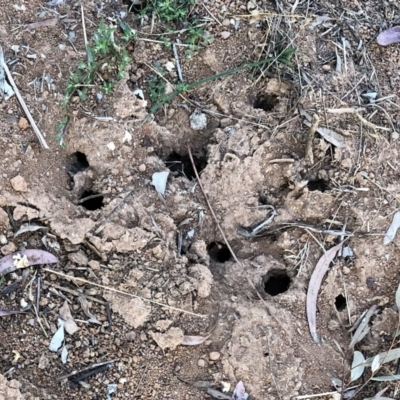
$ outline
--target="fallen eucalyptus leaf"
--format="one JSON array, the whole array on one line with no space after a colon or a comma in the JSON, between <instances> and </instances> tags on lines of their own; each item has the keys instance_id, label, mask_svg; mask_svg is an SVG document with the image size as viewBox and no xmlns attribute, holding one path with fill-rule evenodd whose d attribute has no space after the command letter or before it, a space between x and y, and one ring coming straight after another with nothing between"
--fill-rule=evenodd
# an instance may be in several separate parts
<instances>
[{"instance_id":1,"label":"fallen eucalyptus leaf","mask_svg":"<svg viewBox=\"0 0 400 400\"><path fill-rule=\"evenodd\" d=\"M345 144L345 138L340 134L328 128L322 127L318 127L316 131L317 132L328 142L339 148L343 148ZM311 126L311 122L305 119L304 124L309 127Z\"/></svg>"},{"instance_id":2,"label":"fallen eucalyptus leaf","mask_svg":"<svg viewBox=\"0 0 400 400\"><path fill-rule=\"evenodd\" d=\"M87 317L89 318L88 322L101 325L101 321L100 323L97 318L90 312L89 308L89 304L85 297L83 296L79 296L78 299L79 303L80 302L82 309Z\"/></svg>"},{"instance_id":3,"label":"fallen eucalyptus leaf","mask_svg":"<svg viewBox=\"0 0 400 400\"><path fill-rule=\"evenodd\" d=\"M379 358L379 361L381 365L398 359L400 358L400 348L395 348L397 349L392 349L386 352L380 353L378 354ZM373 360L376 356L367 359L363 364L365 366L371 366Z\"/></svg>"},{"instance_id":4,"label":"fallen eucalyptus leaf","mask_svg":"<svg viewBox=\"0 0 400 400\"><path fill-rule=\"evenodd\" d=\"M11 310L10 311L4 310L0 310L0 317L13 315L16 314L25 313L25 311Z\"/></svg>"},{"instance_id":5,"label":"fallen eucalyptus leaf","mask_svg":"<svg viewBox=\"0 0 400 400\"><path fill-rule=\"evenodd\" d=\"M61 353L61 359L63 364L66 364L68 356L68 349L64 346Z\"/></svg>"},{"instance_id":6,"label":"fallen eucalyptus leaf","mask_svg":"<svg viewBox=\"0 0 400 400\"><path fill-rule=\"evenodd\" d=\"M78 331L80 329L79 328L74 320L70 311L69 306L67 301L65 301L63 305L59 310L59 315L62 319L64 323L64 327L66 332L71 335Z\"/></svg>"},{"instance_id":7,"label":"fallen eucalyptus leaf","mask_svg":"<svg viewBox=\"0 0 400 400\"><path fill-rule=\"evenodd\" d=\"M319 343L319 339L316 330L316 306L318 294L322 281L331 263L342 246L343 242L333 247L325 252L320 259L317 264L312 274L309 284L308 288L306 304L307 312L307 318L308 320L310 333L313 339L317 343Z\"/></svg>"},{"instance_id":8,"label":"fallen eucalyptus leaf","mask_svg":"<svg viewBox=\"0 0 400 400\"><path fill-rule=\"evenodd\" d=\"M244 385L242 381L239 381L236 386L233 394L231 400L247 400L248 398L248 394L246 393Z\"/></svg>"},{"instance_id":9,"label":"fallen eucalyptus leaf","mask_svg":"<svg viewBox=\"0 0 400 400\"><path fill-rule=\"evenodd\" d=\"M214 389L208 388L207 391L208 394L214 398L222 400L230 400L232 399L231 396L225 394L221 392Z\"/></svg>"},{"instance_id":10,"label":"fallen eucalyptus leaf","mask_svg":"<svg viewBox=\"0 0 400 400\"><path fill-rule=\"evenodd\" d=\"M390 28L380 33L377 37L377 43L382 46L386 46L391 44L398 43L400 42L400 26L396 26L391 28Z\"/></svg>"},{"instance_id":11,"label":"fallen eucalyptus leaf","mask_svg":"<svg viewBox=\"0 0 400 400\"><path fill-rule=\"evenodd\" d=\"M363 355L360 351L355 351L353 357L352 365L351 370L351 381L354 381L358 379L363 375L365 367L366 366L362 365L365 360L364 356Z\"/></svg>"},{"instance_id":12,"label":"fallen eucalyptus leaf","mask_svg":"<svg viewBox=\"0 0 400 400\"><path fill-rule=\"evenodd\" d=\"M31 249L8 255L0 259L0 276L4 275L10 272L12 272L19 268L21 268L24 266L17 266L15 263L15 257L20 257L21 259L26 256L29 263L27 266L43 264L49 264L58 263L58 259L52 254L43 250L39 250Z\"/></svg>"},{"instance_id":13,"label":"fallen eucalyptus leaf","mask_svg":"<svg viewBox=\"0 0 400 400\"><path fill-rule=\"evenodd\" d=\"M384 376L370 378L373 380L376 381L391 381L400 380L400 375L391 375L389 376ZM379 399L387 399L385 398L379 397L381 398Z\"/></svg>"},{"instance_id":14,"label":"fallen eucalyptus leaf","mask_svg":"<svg viewBox=\"0 0 400 400\"><path fill-rule=\"evenodd\" d=\"M21 234L28 232L32 232L35 231L40 230L45 234L49 233L48 232L48 228L44 226L34 225L27 225L27 226L20 228L14 235L14 237L16 237Z\"/></svg>"},{"instance_id":15,"label":"fallen eucalyptus leaf","mask_svg":"<svg viewBox=\"0 0 400 400\"><path fill-rule=\"evenodd\" d=\"M55 352L60 348L64 340L64 322L60 319L58 319L58 324L59 328L58 329L53 336L51 340L51 342L49 346L49 350Z\"/></svg>"},{"instance_id":16,"label":"fallen eucalyptus leaf","mask_svg":"<svg viewBox=\"0 0 400 400\"><path fill-rule=\"evenodd\" d=\"M199 345L205 342L209 337L209 335L207 336L190 336L184 335L182 341L181 345L192 346Z\"/></svg>"},{"instance_id":17,"label":"fallen eucalyptus leaf","mask_svg":"<svg viewBox=\"0 0 400 400\"><path fill-rule=\"evenodd\" d=\"M371 364L371 368L372 372L376 372L379 369L380 365L379 359L379 355L376 355L373 360Z\"/></svg>"},{"instance_id":18,"label":"fallen eucalyptus leaf","mask_svg":"<svg viewBox=\"0 0 400 400\"><path fill-rule=\"evenodd\" d=\"M394 239L398 229L400 226L400 213L399 211L394 214L394 216L392 222L389 227L384 238L383 244L386 245L392 242Z\"/></svg>"},{"instance_id":19,"label":"fallen eucalyptus leaf","mask_svg":"<svg viewBox=\"0 0 400 400\"><path fill-rule=\"evenodd\" d=\"M375 313L377 309L377 305L372 305L360 322L358 326L350 343L349 348L350 349L354 347L356 343L360 342L369 332L370 330L369 323L372 317Z\"/></svg>"}]
</instances>

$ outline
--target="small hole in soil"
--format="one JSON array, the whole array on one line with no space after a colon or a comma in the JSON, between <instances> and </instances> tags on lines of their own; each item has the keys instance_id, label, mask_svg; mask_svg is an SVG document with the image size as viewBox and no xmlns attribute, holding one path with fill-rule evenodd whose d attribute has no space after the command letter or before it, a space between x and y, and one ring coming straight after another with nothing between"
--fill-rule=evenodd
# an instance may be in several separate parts
<instances>
[{"instance_id":1,"label":"small hole in soil","mask_svg":"<svg viewBox=\"0 0 400 400\"><path fill-rule=\"evenodd\" d=\"M317 191L324 192L328 189L328 185L327 182L322 179L318 179L314 180L310 180L307 185L309 191Z\"/></svg>"},{"instance_id":2,"label":"small hole in soil","mask_svg":"<svg viewBox=\"0 0 400 400\"><path fill-rule=\"evenodd\" d=\"M171 172L176 176L184 176L191 181L195 176L194 170L191 163L190 159L188 155L180 155L174 152L168 156L164 162ZM205 157L200 158L193 156L194 163L199 174L207 165L207 161Z\"/></svg>"},{"instance_id":3,"label":"small hole in soil","mask_svg":"<svg viewBox=\"0 0 400 400\"><path fill-rule=\"evenodd\" d=\"M232 256L231 252L225 244L218 242L212 242L206 248L208 253L213 261L216 261L221 263L225 263L225 262L230 260Z\"/></svg>"},{"instance_id":4,"label":"small hole in soil","mask_svg":"<svg viewBox=\"0 0 400 400\"><path fill-rule=\"evenodd\" d=\"M279 102L278 96L274 94L269 94L261 93L263 94L258 94L252 106L256 109L262 109L265 111L272 111L273 109Z\"/></svg>"},{"instance_id":5,"label":"small hole in soil","mask_svg":"<svg viewBox=\"0 0 400 400\"><path fill-rule=\"evenodd\" d=\"M122 3L128 6L128 10L132 12L136 12L140 11L145 8L146 4L147 6L147 1L141 2L137 4L134 3L137 3L133 0L122 0Z\"/></svg>"},{"instance_id":6,"label":"small hole in soil","mask_svg":"<svg viewBox=\"0 0 400 400\"><path fill-rule=\"evenodd\" d=\"M87 158L85 154L81 152L76 152L71 155L71 164L67 167L67 172L72 178L76 173L87 170L89 168L89 164L87 160Z\"/></svg>"},{"instance_id":7,"label":"small hole in soil","mask_svg":"<svg viewBox=\"0 0 400 400\"><path fill-rule=\"evenodd\" d=\"M273 296L286 292L290 286L291 280L286 271L282 270L270 270L263 279L263 284L265 292L270 295Z\"/></svg>"},{"instance_id":8,"label":"small hole in soil","mask_svg":"<svg viewBox=\"0 0 400 400\"><path fill-rule=\"evenodd\" d=\"M338 311L340 312L346 309L347 303L345 297L341 294L335 298L335 306L337 310Z\"/></svg>"},{"instance_id":9,"label":"small hole in soil","mask_svg":"<svg viewBox=\"0 0 400 400\"><path fill-rule=\"evenodd\" d=\"M103 199L104 201L104 196L100 194L90 190L83 192L80 198L80 200L84 199L88 197L90 197L89 198L81 203L79 204L88 210L92 211L97 210L103 207L104 206Z\"/></svg>"}]
</instances>

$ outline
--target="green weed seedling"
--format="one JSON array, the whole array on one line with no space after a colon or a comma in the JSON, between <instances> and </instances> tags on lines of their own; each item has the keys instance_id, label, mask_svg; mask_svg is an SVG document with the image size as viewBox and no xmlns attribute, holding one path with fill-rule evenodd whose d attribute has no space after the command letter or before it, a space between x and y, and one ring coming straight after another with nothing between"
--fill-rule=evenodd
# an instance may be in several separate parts
<instances>
[{"instance_id":1,"label":"green weed seedling","mask_svg":"<svg viewBox=\"0 0 400 400\"><path fill-rule=\"evenodd\" d=\"M128 43L136 39L134 31L125 23L120 23L122 34L121 38L124 43L122 47L116 42L115 35L116 27L106 27L104 20L101 20L97 29L93 35L92 44L86 46L87 58L86 62L81 62L78 66L70 75L67 84L64 98L61 105L65 107L69 104L71 97L77 93L81 101L86 101L89 87L98 87L105 94L110 94L115 86L116 82L120 80L124 77L124 71L127 65L131 60L125 46ZM104 74L108 77L102 80L101 85L98 81L98 77Z\"/></svg>"}]
</instances>

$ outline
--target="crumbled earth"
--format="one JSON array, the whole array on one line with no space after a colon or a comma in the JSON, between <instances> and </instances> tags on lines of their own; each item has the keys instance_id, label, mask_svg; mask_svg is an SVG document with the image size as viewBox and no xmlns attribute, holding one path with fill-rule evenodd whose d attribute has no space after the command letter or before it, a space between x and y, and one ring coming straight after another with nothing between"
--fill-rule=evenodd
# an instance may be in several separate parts
<instances>
[{"instance_id":1,"label":"crumbled earth","mask_svg":"<svg viewBox=\"0 0 400 400\"><path fill-rule=\"evenodd\" d=\"M138 19L137 11L128 12L130 1L82 2L89 41L101 18L110 24L121 18L137 30L137 40L129 49L132 60L113 92L96 101L94 90L86 102L73 97L63 148L53 136L66 111L60 107L69 74L86 56L80 3L68 0L50 5L40 0L0 1L0 42L17 86L50 149L42 149L16 97L0 102L0 169L0 250L3 256L29 249L47 250L59 258L57 264L19 269L4 276L0 290L0 310L25 310L22 314L1 317L0 399L103 399L110 385L117 384L112 399L205 399L207 386L231 394L237 382L243 381L251 400L286 399L334 391L333 377L350 386L351 349L349 327L372 305L378 306L367 335L356 347L367 358L389 349L399 320L394 296L399 282L399 237L384 247L383 238L399 205L399 159L398 45L379 47L373 38L383 29L398 23L396 2L363 1L338 2L288 1L204 1L191 10L214 40L187 57L184 46L178 46L184 80L188 84L269 56L281 60L211 80L162 106L154 115L148 114L152 103L148 84L156 64L177 63L171 50L163 45L165 27L155 17ZM312 271L324 252L339 242L338 231L351 232L346 242L352 254L334 259L318 293L317 330L321 342L318 346L310 337L306 311L306 297ZM61 360L62 348L52 353L48 347L58 327L59 311L66 299L79 330L65 336L66 363ZM311 139L312 160L305 158L310 121L318 113L319 127L336 132L334 145L321 129ZM386 397L394 396L396 384L365 383L353 398L368 398L387 386ZM107 361L113 361L93 375L76 382L62 376ZM151 182L154 172L169 171L165 194L158 194ZM29 30L26 24L57 17L57 23ZM219 225L240 263L231 253L204 198L206 193ZM377 375L396 374L395 362L384 365ZM272 209L277 216L253 237L254 228L271 216ZM194 347L181 344L188 335L201 338ZM202 191L190 161L188 145L201 178ZM184 39L185 24L178 26L172 40ZM288 63L283 58L287 48L297 48ZM177 84L176 67L164 77ZM78 298L85 295L91 315ZM136 88L143 90L144 100L133 93ZM68 41L74 31L76 42Z\"/></svg>"}]
</instances>

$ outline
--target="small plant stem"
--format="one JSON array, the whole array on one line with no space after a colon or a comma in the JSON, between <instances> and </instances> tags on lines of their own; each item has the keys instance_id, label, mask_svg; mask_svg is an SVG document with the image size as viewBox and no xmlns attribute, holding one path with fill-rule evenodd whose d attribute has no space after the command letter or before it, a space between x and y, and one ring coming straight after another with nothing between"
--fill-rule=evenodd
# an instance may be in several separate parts
<instances>
[{"instance_id":1,"label":"small plant stem","mask_svg":"<svg viewBox=\"0 0 400 400\"><path fill-rule=\"evenodd\" d=\"M178 96L183 93L191 90L208 82L234 74L238 72L263 65L267 63L272 63L278 59L275 57L272 57L259 61L245 64L239 67L232 69L213 75L203 78L191 84L185 85L183 89L177 90L170 94L166 96L159 102L153 106L150 110L149 115L154 114L158 110L164 105Z\"/></svg>"}]
</instances>

